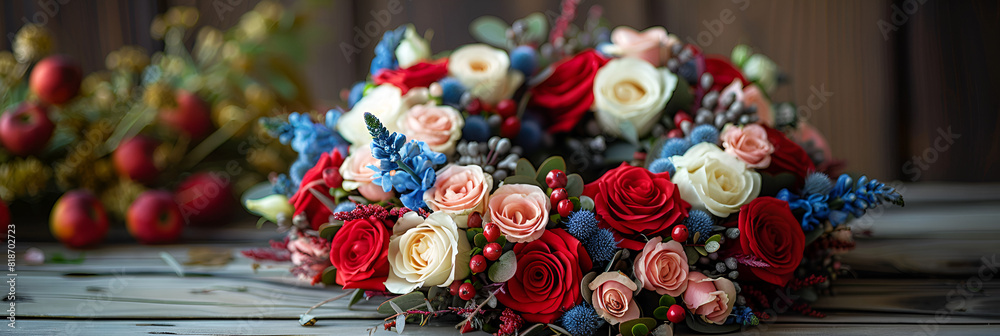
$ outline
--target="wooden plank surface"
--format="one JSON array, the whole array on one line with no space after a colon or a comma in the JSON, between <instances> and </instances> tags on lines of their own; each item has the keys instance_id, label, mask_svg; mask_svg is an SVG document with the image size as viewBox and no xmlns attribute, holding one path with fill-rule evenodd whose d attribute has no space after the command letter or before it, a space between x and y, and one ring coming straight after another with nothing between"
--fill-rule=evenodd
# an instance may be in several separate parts
<instances>
[{"instance_id":1,"label":"wooden plank surface","mask_svg":"<svg viewBox=\"0 0 1000 336\"><path fill-rule=\"evenodd\" d=\"M299 327L295 320L313 304L343 292L337 289L309 286L298 281L282 267L261 267L254 273L251 261L239 255L240 249L263 246L276 235L269 230L233 228L199 233L200 239L185 245L142 246L117 243L86 252L82 263L31 265L18 262L17 303L17 327L10 335L89 334L266 335L367 334L367 329L378 325L382 316L374 311L379 298L347 310L345 301L332 302L312 312L322 320L315 328ZM906 188L908 206L904 209L892 208L873 216L871 237L858 238L858 248L841 259L853 272L834 283L833 295L821 297L813 306L829 316L823 319L782 314L758 329L747 330L747 334L792 335L802 334L885 335L1000 335L1000 271L996 256L1000 250L1000 187L967 185L929 186L912 185ZM185 277L180 277L160 256L164 251L183 264L189 260L189 252L208 249L233 258L220 266L184 266ZM427 327L408 326L405 331L410 335L458 334L449 321L439 321ZM71 258L80 254L53 243L24 243L21 247L35 246L50 254L59 253ZM676 334L692 334L679 328Z\"/></svg>"}]
</instances>

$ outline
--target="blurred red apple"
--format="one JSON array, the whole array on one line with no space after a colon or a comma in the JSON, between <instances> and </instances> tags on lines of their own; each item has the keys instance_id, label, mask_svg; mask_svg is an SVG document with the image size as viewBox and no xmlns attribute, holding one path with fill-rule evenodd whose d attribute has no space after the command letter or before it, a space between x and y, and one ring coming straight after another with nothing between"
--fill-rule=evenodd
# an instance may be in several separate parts
<instances>
[{"instance_id":1,"label":"blurred red apple","mask_svg":"<svg viewBox=\"0 0 1000 336\"><path fill-rule=\"evenodd\" d=\"M160 121L172 129L185 134L191 138L197 140L201 140L213 131L213 127L211 119L211 110L207 103L195 94L184 90L177 90L175 97L177 105L175 108L165 108L160 111L159 116Z\"/></svg>"},{"instance_id":2,"label":"blurred red apple","mask_svg":"<svg viewBox=\"0 0 1000 336\"><path fill-rule=\"evenodd\" d=\"M53 55L46 58L37 63L31 73L29 81L30 89L43 101L52 104L59 105L68 101L77 95L80 89L82 78L82 72L77 63L67 56L59 55Z\"/></svg>"},{"instance_id":3,"label":"blurred red apple","mask_svg":"<svg viewBox=\"0 0 1000 336\"><path fill-rule=\"evenodd\" d=\"M180 207L183 217L188 224L199 225L222 225L231 211L235 202L229 182L211 173L203 173L192 174L177 187L174 197Z\"/></svg>"},{"instance_id":4,"label":"blurred red apple","mask_svg":"<svg viewBox=\"0 0 1000 336\"><path fill-rule=\"evenodd\" d=\"M50 217L50 229L52 234L65 245L74 248L81 248L95 245L101 242L107 233L109 226L109 222L105 211L99 200L91 192L84 190L74 190L66 193L57 200Z\"/></svg>"},{"instance_id":5,"label":"blurred red apple","mask_svg":"<svg viewBox=\"0 0 1000 336\"><path fill-rule=\"evenodd\" d=\"M151 190L143 193L131 204L126 214L126 222L129 233L141 243L146 244L168 243L175 242L180 236L182 232L184 221L179 208L170 192L159 190Z\"/></svg>"},{"instance_id":6,"label":"blurred red apple","mask_svg":"<svg viewBox=\"0 0 1000 336\"><path fill-rule=\"evenodd\" d=\"M112 157L114 166L117 172L121 175L128 176L131 180L146 184L153 182L159 176L160 170L155 163L154 158L155 149L159 146L159 142L154 139L140 135L138 135L120 143L113 153Z\"/></svg>"},{"instance_id":7,"label":"blurred red apple","mask_svg":"<svg viewBox=\"0 0 1000 336\"><path fill-rule=\"evenodd\" d=\"M38 153L46 147L55 129L55 125L48 117L45 109L38 104L24 102L12 111L9 111L0 116L0 143L12 153L18 156L25 156Z\"/></svg>"}]
</instances>

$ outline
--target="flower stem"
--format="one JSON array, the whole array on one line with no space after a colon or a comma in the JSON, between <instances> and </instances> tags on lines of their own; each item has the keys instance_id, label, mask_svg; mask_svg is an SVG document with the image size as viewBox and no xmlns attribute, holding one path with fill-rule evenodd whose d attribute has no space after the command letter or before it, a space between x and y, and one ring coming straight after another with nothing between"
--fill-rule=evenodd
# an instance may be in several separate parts
<instances>
[{"instance_id":1,"label":"flower stem","mask_svg":"<svg viewBox=\"0 0 1000 336\"><path fill-rule=\"evenodd\" d=\"M396 160L395 163L401 168L413 177L415 181L419 184L422 180L422 178L416 174L413 170L400 159L401 160Z\"/></svg>"}]
</instances>

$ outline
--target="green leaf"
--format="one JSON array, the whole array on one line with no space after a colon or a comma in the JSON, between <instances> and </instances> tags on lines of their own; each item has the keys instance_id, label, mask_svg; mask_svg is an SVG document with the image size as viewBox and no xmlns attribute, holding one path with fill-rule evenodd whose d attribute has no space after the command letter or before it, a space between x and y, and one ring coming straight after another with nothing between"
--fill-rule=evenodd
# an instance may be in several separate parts
<instances>
[{"instance_id":1,"label":"green leaf","mask_svg":"<svg viewBox=\"0 0 1000 336\"><path fill-rule=\"evenodd\" d=\"M535 12L520 20L525 24L525 31L523 35L524 42L532 42L540 44L545 41L548 31L549 33L548 25L548 21L545 15L539 12Z\"/></svg>"},{"instance_id":2,"label":"green leaf","mask_svg":"<svg viewBox=\"0 0 1000 336\"><path fill-rule=\"evenodd\" d=\"M476 234L474 237L474 242L476 247L483 248L488 242L484 234L480 233L481 234Z\"/></svg>"},{"instance_id":3,"label":"green leaf","mask_svg":"<svg viewBox=\"0 0 1000 336\"><path fill-rule=\"evenodd\" d=\"M336 269L334 266L330 266L325 269L324 270L321 277L321 281L323 284L330 285L335 284L336 274Z\"/></svg>"},{"instance_id":4,"label":"green leaf","mask_svg":"<svg viewBox=\"0 0 1000 336\"><path fill-rule=\"evenodd\" d=\"M704 249L709 253L714 253L718 251L720 249L721 245L718 241L710 241L705 244Z\"/></svg>"},{"instance_id":5,"label":"green leaf","mask_svg":"<svg viewBox=\"0 0 1000 336\"><path fill-rule=\"evenodd\" d=\"M484 230L481 228L470 228L466 230L467 238L469 242L474 242L475 240L474 239L477 234L481 234Z\"/></svg>"},{"instance_id":6,"label":"green leaf","mask_svg":"<svg viewBox=\"0 0 1000 336\"><path fill-rule=\"evenodd\" d=\"M580 197L584 189L584 182L582 178L579 174L573 174L567 175L567 184L566 188L567 192L570 197Z\"/></svg>"},{"instance_id":7,"label":"green leaf","mask_svg":"<svg viewBox=\"0 0 1000 336\"><path fill-rule=\"evenodd\" d=\"M481 42L489 44L499 48L506 48L507 42L506 32L510 27L506 22L499 18L492 16L485 16L474 19L470 25L470 32L474 38Z\"/></svg>"},{"instance_id":8,"label":"green leaf","mask_svg":"<svg viewBox=\"0 0 1000 336\"><path fill-rule=\"evenodd\" d=\"M338 230L343 226L343 223L339 221L332 223L327 223L322 225L318 228L319 236L323 238L328 240L332 239L335 235Z\"/></svg>"},{"instance_id":9,"label":"green leaf","mask_svg":"<svg viewBox=\"0 0 1000 336\"><path fill-rule=\"evenodd\" d=\"M545 324L538 323L528 328L521 331L520 335L525 336L536 336L551 335Z\"/></svg>"},{"instance_id":10,"label":"green leaf","mask_svg":"<svg viewBox=\"0 0 1000 336\"><path fill-rule=\"evenodd\" d=\"M563 328L554 324L549 323L551 324L547 324L547 327L558 334L563 335L567 335L572 336L572 334Z\"/></svg>"},{"instance_id":11,"label":"green leaf","mask_svg":"<svg viewBox=\"0 0 1000 336\"><path fill-rule=\"evenodd\" d=\"M545 180L548 173L554 170L560 170L565 173L566 169L566 165L564 159L559 156L553 156L545 160L538 168L536 175L536 179L538 183L542 185L547 185Z\"/></svg>"},{"instance_id":12,"label":"green leaf","mask_svg":"<svg viewBox=\"0 0 1000 336\"><path fill-rule=\"evenodd\" d=\"M696 246L694 247L698 254L699 254L702 256L707 256L708 254L707 250L702 246Z\"/></svg>"},{"instance_id":13,"label":"green leaf","mask_svg":"<svg viewBox=\"0 0 1000 336\"><path fill-rule=\"evenodd\" d=\"M664 295L660 297L659 301L659 305L664 307L668 307L668 308L673 305L676 304L676 299L673 297L669 295Z\"/></svg>"},{"instance_id":14,"label":"green leaf","mask_svg":"<svg viewBox=\"0 0 1000 336\"><path fill-rule=\"evenodd\" d=\"M502 247L506 246L507 240L505 236L506 235L501 235L497 238L496 243L497 243Z\"/></svg>"},{"instance_id":15,"label":"green leaf","mask_svg":"<svg viewBox=\"0 0 1000 336\"><path fill-rule=\"evenodd\" d=\"M505 282L513 277L517 268L517 262L515 253L512 251L506 251L488 270L488 275L490 280L494 282Z\"/></svg>"},{"instance_id":16,"label":"green leaf","mask_svg":"<svg viewBox=\"0 0 1000 336\"><path fill-rule=\"evenodd\" d=\"M658 307L653 311L653 315L656 319L661 320L667 320L667 314L669 310L669 307L661 306L659 307Z\"/></svg>"},{"instance_id":17,"label":"green leaf","mask_svg":"<svg viewBox=\"0 0 1000 336\"><path fill-rule=\"evenodd\" d=\"M590 272L583 277L580 284L581 290L581 294L586 302L592 304L593 294L593 290L589 289L589 284L596 278L597 274L596 272Z\"/></svg>"},{"instance_id":18,"label":"green leaf","mask_svg":"<svg viewBox=\"0 0 1000 336\"><path fill-rule=\"evenodd\" d=\"M642 318L638 318L623 322L619 325L620 333L624 336L645 336L649 331L656 327L657 323L655 319L647 317ZM640 334L634 334L634 332L641 332L644 330L642 328L638 329L634 329L639 325L645 326L644 333Z\"/></svg>"},{"instance_id":19,"label":"green leaf","mask_svg":"<svg viewBox=\"0 0 1000 336\"><path fill-rule=\"evenodd\" d=\"M825 233L825 228L822 224L819 227L813 230L806 232L805 233L805 244L808 245L815 241Z\"/></svg>"},{"instance_id":20,"label":"green leaf","mask_svg":"<svg viewBox=\"0 0 1000 336\"><path fill-rule=\"evenodd\" d=\"M503 182L506 184L522 184L533 185L541 187L537 183L534 178L520 175L511 176L506 178Z\"/></svg>"},{"instance_id":21,"label":"green leaf","mask_svg":"<svg viewBox=\"0 0 1000 336\"><path fill-rule=\"evenodd\" d=\"M621 120L619 124L619 128L622 138L629 142L633 144L638 144L638 135L636 127L628 120Z\"/></svg>"},{"instance_id":22,"label":"green leaf","mask_svg":"<svg viewBox=\"0 0 1000 336\"><path fill-rule=\"evenodd\" d=\"M697 262L699 258L699 254L697 252L693 247L689 246L684 247L686 255L688 259L688 265L692 265Z\"/></svg>"},{"instance_id":23,"label":"green leaf","mask_svg":"<svg viewBox=\"0 0 1000 336\"><path fill-rule=\"evenodd\" d=\"M396 313L395 311L389 302L392 302L402 309L407 310L424 304L425 296L421 291L415 291L407 294L390 299L384 302L378 307L377 312L381 314L391 315Z\"/></svg>"},{"instance_id":24,"label":"green leaf","mask_svg":"<svg viewBox=\"0 0 1000 336\"><path fill-rule=\"evenodd\" d=\"M561 220L561 215L557 214L552 214L549 219L551 223L559 223Z\"/></svg>"},{"instance_id":25,"label":"green leaf","mask_svg":"<svg viewBox=\"0 0 1000 336\"><path fill-rule=\"evenodd\" d=\"M581 207L581 202L579 198L577 197L569 197L568 199L570 200L573 205L574 209L580 209Z\"/></svg>"},{"instance_id":26,"label":"green leaf","mask_svg":"<svg viewBox=\"0 0 1000 336\"><path fill-rule=\"evenodd\" d=\"M706 243L714 241L717 242L721 242L722 237L721 234L714 234L706 240Z\"/></svg>"},{"instance_id":27,"label":"green leaf","mask_svg":"<svg viewBox=\"0 0 1000 336\"><path fill-rule=\"evenodd\" d=\"M593 199L587 196L581 196L579 197L580 201L580 207L583 209L593 211L595 207L595 203Z\"/></svg>"},{"instance_id":28,"label":"green leaf","mask_svg":"<svg viewBox=\"0 0 1000 336\"><path fill-rule=\"evenodd\" d=\"M632 335L635 336L644 336L648 335L650 329L643 324L635 324L631 329Z\"/></svg>"},{"instance_id":29,"label":"green leaf","mask_svg":"<svg viewBox=\"0 0 1000 336\"><path fill-rule=\"evenodd\" d=\"M526 159L522 158L517 161L515 172L515 176L524 176L529 177L533 180L536 176L536 172L532 164Z\"/></svg>"},{"instance_id":30,"label":"green leaf","mask_svg":"<svg viewBox=\"0 0 1000 336\"><path fill-rule=\"evenodd\" d=\"M349 310L355 304L359 302L364 296L364 290L358 287L352 295L347 307Z\"/></svg>"}]
</instances>

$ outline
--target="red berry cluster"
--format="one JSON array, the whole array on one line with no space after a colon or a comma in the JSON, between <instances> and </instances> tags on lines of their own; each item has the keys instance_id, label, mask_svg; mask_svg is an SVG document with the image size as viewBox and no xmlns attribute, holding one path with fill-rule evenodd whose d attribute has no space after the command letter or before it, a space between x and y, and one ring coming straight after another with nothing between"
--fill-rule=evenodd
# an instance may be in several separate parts
<instances>
[{"instance_id":1,"label":"red berry cluster","mask_svg":"<svg viewBox=\"0 0 1000 336\"><path fill-rule=\"evenodd\" d=\"M567 190L565 189L568 179L565 172L556 169L547 173L545 178L546 184L552 190L549 195L551 204L553 204L561 217L568 217L574 209L574 205L570 199Z\"/></svg>"},{"instance_id":2,"label":"red berry cluster","mask_svg":"<svg viewBox=\"0 0 1000 336\"><path fill-rule=\"evenodd\" d=\"M466 106L466 111L472 115L477 115L486 112L490 112L495 113L501 117L502 121L500 125L500 133L501 137L510 138L517 136L520 131L521 125L520 119L517 116L518 105L513 99L504 99L497 103L495 107L476 98L469 102Z\"/></svg>"}]
</instances>

